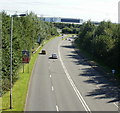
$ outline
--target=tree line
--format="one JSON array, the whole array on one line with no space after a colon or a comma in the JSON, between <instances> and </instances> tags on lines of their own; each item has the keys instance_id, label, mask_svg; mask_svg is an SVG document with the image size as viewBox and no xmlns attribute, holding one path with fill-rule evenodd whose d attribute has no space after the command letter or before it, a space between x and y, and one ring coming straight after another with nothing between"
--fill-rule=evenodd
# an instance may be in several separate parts
<instances>
[{"instance_id":1,"label":"tree line","mask_svg":"<svg viewBox=\"0 0 120 113\"><path fill-rule=\"evenodd\" d=\"M99 59L99 61L103 63L112 69L115 69L119 76L120 70L120 25L111 23L110 21L107 22L103 21L97 26L91 23L91 21L87 21L89 22L84 23L80 28L77 39L75 41L79 47L80 48L88 52L93 58L98 59Z\"/></svg>"},{"instance_id":2,"label":"tree line","mask_svg":"<svg viewBox=\"0 0 120 113\"><path fill-rule=\"evenodd\" d=\"M54 23L54 25L58 28L62 30L62 33L67 34L78 34L80 29L81 24L80 26L80 24L76 24L64 23Z\"/></svg>"},{"instance_id":3,"label":"tree line","mask_svg":"<svg viewBox=\"0 0 120 113\"><path fill-rule=\"evenodd\" d=\"M37 16L33 13L31 11L31 13L27 15L24 17L13 17L13 38L12 42L13 46L12 45L13 49L12 51L13 59L13 84L19 77L18 72L17 72L19 67L20 67L22 60L22 51L25 50L29 51L30 53L32 52L32 48L34 48L34 45L37 44L38 40L38 37L40 37L39 45L43 41L51 38L51 36L56 35L58 35L57 28L51 23L40 21ZM2 17L2 90L4 91L0 92L0 93L4 93L6 91L10 89L10 39L11 23L11 19L10 15L8 15L4 12L1 13Z\"/></svg>"}]
</instances>

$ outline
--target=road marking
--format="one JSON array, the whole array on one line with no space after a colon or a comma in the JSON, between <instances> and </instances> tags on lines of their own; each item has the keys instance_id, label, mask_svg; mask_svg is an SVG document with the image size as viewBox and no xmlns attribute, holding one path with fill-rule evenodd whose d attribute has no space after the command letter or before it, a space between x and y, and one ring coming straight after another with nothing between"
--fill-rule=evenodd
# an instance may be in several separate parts
<instances>
[{"instance_id":1,"label":"road marking","mask_svg":"<svg viewBox=\"0 0 120 113\"><path fill-rule=\"evenodd\" d=\"M118 105L114 102L113 104L117 107L118 107L118 112L120 113L119 109L120 109Z\"/></svg>"},{"instance_id":2,"label":"road marking","mask_svg":"<svg viewBox=\"0 0 120 113\"><path fill-rule=\"evenodd\" d=\"M56 109L58 113L59 111L59 109L57 105L56 104Z\"/></svg>"},{"instance_id":3,"label":"road marking","mask_svg":"<svg viewBox=\"0 0 120 113\"><path fill-rule=\"evenodd\" d=\"M100 89L99 85L96 85L96 87Z\"/></svg>"},{"instance_id":4,"label":"road marking","mask_svg":"<svg viewBox=\"0 0 120 113\"><path fill-rule=\"evenodd\" d=\"M51 79L51 74L50 77Z\"/></svg>"},{"instance_id":5,"label":"road marking","mask_svg":"<svg viewBox=\"0 0 120 113\"><path fill-rule=\"evenodd\" d=\"M119 108L119 106L115 103L113 103L115 106Z\"/></svg>"},{"instance_id":6,"label":"road marking","mask_svg":"<svg viewBox=\"0 0 120 113\"><path fill-rule=\"evenodd\" d=\"M54 87L52 85L52 91L54 91Z\"/></svg>"},{"instance_id":7,"label":"road marking","mask_svg":"<svg viewBox=\"0 0 120 113\"><path fill-rule=\"evenodd\" d=\"M58 50L59 58L65 73L68 79L76 94L78 98L82 104L87 113L92 113L90 109L83 98L81 94L75 85L68 72L62 60L59 49L60 45L58 46Z\"/></svg>"}]
</instances>

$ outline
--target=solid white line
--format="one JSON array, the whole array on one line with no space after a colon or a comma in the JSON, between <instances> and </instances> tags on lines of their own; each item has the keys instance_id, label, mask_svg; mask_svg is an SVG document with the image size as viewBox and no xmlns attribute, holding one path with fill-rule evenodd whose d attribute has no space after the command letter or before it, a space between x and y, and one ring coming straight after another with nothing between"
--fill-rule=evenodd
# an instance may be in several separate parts
<instances>
[{"instance_id":1,"label":"solid white line","mask_svg":"<svg viewBox=\"0 0 120 113\"><path fill-rule=\"evenodd\" d=\"M56 104L56 109L58 113L59 111L59 109L57 105Z\"/></svg>"},{"instance_id":2,"label":"solid white line","mask_svg":"<svg viewBox=\"0 0 120 113\"><path fill-rule=\"evenodd\" d=\"M60 45L58 46L58 50L59 58L65 73L68 79L76 94L78 98L82 104L87 113L92 113L85 101L79 91L75 85L68 72L62 60L59 49Z\"/></svg>"}]
</instances>

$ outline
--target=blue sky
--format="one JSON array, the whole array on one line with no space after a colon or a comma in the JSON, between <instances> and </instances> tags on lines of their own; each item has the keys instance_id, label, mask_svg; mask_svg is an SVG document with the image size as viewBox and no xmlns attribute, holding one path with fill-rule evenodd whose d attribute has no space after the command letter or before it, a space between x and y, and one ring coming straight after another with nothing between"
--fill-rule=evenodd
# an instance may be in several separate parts
<instances>
[{"instance_id":1,"label":"blue sky","mask_svg":"<svg viewBox=\"0 0 120 113\"><path fill-rule=\"evenodd\" d=\"M93 21L111 20L113 22L118 22L118 4L119 0L0 0L0 11L4 10L8 13L13 14L17 11L18 13L22 13L27 11L28 9L28 12L32 11L39 16L46 16L61 17L76 18L80 18L84 20L88 20L90 19Z\"/></svg>"}]
</instances>

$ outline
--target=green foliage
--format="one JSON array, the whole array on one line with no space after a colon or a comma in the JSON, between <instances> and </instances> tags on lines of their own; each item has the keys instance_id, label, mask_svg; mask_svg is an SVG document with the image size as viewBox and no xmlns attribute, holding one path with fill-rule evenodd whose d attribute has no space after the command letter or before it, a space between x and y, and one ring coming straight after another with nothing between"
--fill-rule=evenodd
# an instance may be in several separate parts
<instances>
[{"instance_id":1,"label":"green foliage","mask_svg":"<svg viewBox=\"0 0 120 113\"><path fill-rule=\"evenodd\" d=\"M54 24L57 28L62 29L62 33L67 34L78 34L79 30L81 25L77 24L73 24L63 23L54 23Z\"/></svg>"},{"instance_id":2,"label":"green foliage","mask_svg":"<svg viewBox=\"0 0 120 113\"><path fill-rule=\"evenodd\" d=\"M112 69L116 69L118 73L119 71L120 73L120 66L119 62L120 54L120 26L118 24L114 24L108 21L108 22L103 21L103 22L99 23L101 24L97 26L93 25L89 20L88 22L83 24L80 29L78 36L78 37L75 42L79 45L80 48L82 48L92 55L95 58L101 60L101 62L102 62L108 66Z\"/></svg>"},{"instance_id":3,"label":"green foliage","mask_svg":"<svg viewBox=\"0 0 120 113\"><path fill-rule=\"evenodd\" d=\"M32 49L30 48L34 47L37 42L39 36L41 37L40 42L41 44L43 40L51 39L49 38L54 35L58 35L57 29L56 29L52 23L49 23L41 21L38 18L35 14L31 12L30 14L24 17L13 17L13 37L12 41L13 53L12 51L13 59L13 83L19 78L19 74L18 76L17 71L21 64L22 58L22 52L23 50L27 50L31 52ZM10 67L10 39L11 21L11 17L9 16L4 12L2 12L2 70L3 88L3 92L9 89Z\"/></svg>"},{"instance_id":4,"label":"green foliage","mask_svg":"<svg viewBox=\"0 0 120 113\"><path fill-rule=\"evenodd\" d=\"M67 33L68 34L72 33L72 29L67 27L66 27L62 29L62 33Z\"/></svg>"}]
</instances>

